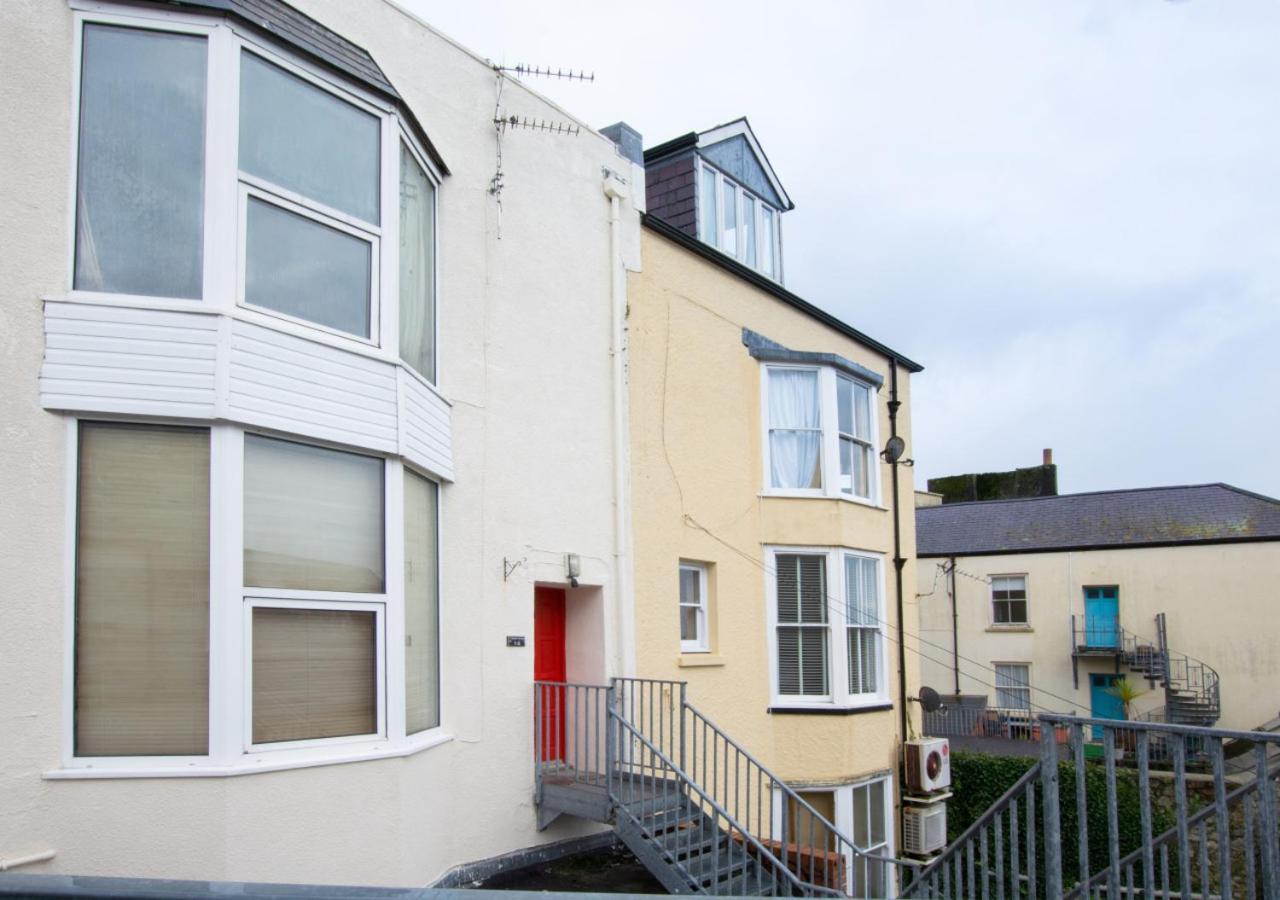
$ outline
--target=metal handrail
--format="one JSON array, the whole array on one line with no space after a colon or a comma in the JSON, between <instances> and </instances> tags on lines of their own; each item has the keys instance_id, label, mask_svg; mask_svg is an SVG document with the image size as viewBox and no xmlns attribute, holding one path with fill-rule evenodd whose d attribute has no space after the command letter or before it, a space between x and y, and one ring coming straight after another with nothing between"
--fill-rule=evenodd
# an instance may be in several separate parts
<instances>
[{"instance_id":1,"label":"metal handrail","mask_svg":"<svg viewBox=\"0 0 1280 900\"><path fill-rule=\"evenodd\" d=\"M629 722L616 709L610 708L609 718L615 721L681 782L685 789L691 791L720 818L724 819L735 833L752 846L761 857L770 863L775 875L779 872L803 895L818 894L840 896L818 886L805 883L788 868L761 842L681 768ZM643 827L643 823L620 797L614 796L613 800L637 826ZM682 872L694 883L698 880L686 869L677 863Z\"/></svg>"}]
</instances>

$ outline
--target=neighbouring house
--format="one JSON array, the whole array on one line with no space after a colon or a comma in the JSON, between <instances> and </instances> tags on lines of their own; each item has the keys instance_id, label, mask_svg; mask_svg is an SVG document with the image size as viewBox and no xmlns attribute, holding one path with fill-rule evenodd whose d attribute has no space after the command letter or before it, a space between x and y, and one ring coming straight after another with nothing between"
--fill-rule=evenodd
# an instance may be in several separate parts
<instances>
[{"instance_id":1,"label":"neighbouring house","mask_svg":"<svg viewBox=\"0 0 1280 900\"><path fill-rule=\"evenodd\" d=\"M999 738L1034 737L1028 718L1042 710L1121 719L1125 712L1114 687L1120 678L1144 693L1132 702L1129 715L1147 720L1247 730L1271 721L1280 709L1280 626L1275 625L1276 573L1280 568L1280 501L1225 484L1205 484L937 505L933 496L916 510L923 682L952 697L949 714L931 717L932 733Z\"/></svg>"},{"instance_id":2,"label":"neighbouring house","mask_svg":"<svg viewBox=\"0 0 1280 900\"><path fill-rule=\"evenodd\" d=\"M627 304L625 270L637 267L643 173L594 130L556 137L495 124L494 115L562 120L567 114L412 16L384 0L50 1L6 6L0 38L0 84L5 120L0 312L4 478L0 485L4 625L0 643L0 868L25 857L32 872L424 887L461 863L599 833L598 825L566 818L540 833L534 801L534 604L553 610L563 630L560 678L599 681L624 672L630 654L625 478L618 327Z\"/></svg>"},{"instance_id":3,"label":"neighbouring house","mask_svg":"<svg viewBox=\"0 0 1280 900\"><path fill-rule=\"evenodd\" d=\"M897 776L906 712L900 700L899 614L915 627L913 563L895 580L894 558L914 558L911 470L902 467L895 497L893 467L882 461L880 450L894 432L910 442L910 376L922 367L785 289L782 217L793 206L745 118L699 133L692 133L644 151L648 209L642 234L643 269L629 275L630 462L636 607L634 633L636 674L655 680L634 690L643 705L652 702L660 711L654 724L639 723L649 738L679 753L692 777L776 854L791 853L802 879L860 895L880 896L893 882L892 866L876 860L895 856ZM916 686L916 658L906 658L907 682ZM900 512L901 541L895 548L894 516Z\"/></svg>"}]
</instances>

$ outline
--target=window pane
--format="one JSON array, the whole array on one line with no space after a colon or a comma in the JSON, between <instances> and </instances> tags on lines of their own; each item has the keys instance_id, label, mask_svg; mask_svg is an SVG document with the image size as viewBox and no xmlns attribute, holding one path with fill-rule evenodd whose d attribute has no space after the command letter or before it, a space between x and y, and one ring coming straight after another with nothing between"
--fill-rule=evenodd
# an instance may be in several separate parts
<instances>
[{"instance_id":1,"label":"window pane","mask_svg":"<svg viewBox=\"0 0 1280 900\"><path fill-rule=\"evenodd\" d=\"M401 145L400 199L400 259L399 282L400 304L400 357L428 379L435 381L434 205L435 187L408 150Z\"/></svg>"},{"instance_id":2,"label":"window pane","mask_svg":"<svg viewBox=\"0 0 1280 900\"><path fill-rule=\"evenodd\" d=\"M853 694L875 694L878 690L878 632L870 628L848 628L848 690Z\"/></svg>"},{"instance_id":3,"label":"window pane","mask_svg":"<svg viewBox=\"0 0 1280 900\"><path fill-rule=\"evenodd\" d=\"M247 213L245 301L249 303L362 337L370 336L371 244L367 241L250 196Z\"/></svg>"},{"instance_id":4,"label":"window pane","mask_svg":"<svg viewBox=\"0 0 1280 900\"><path fill-rule=\"evenodd\" d=\"M778 652L779 693L785 695L823 696L827 694L827 631L825 627L793 627L779 627L777 632Z\"/></svg>"},{"instance_id":5,"label":"window pane","mask_svg":"<svg viewBox=\"0 0 1280 900\"><path fill-rule=\"evenodd\" d=\"M682 641L699 641L697 622L698 609L694 607L680 607L680 637Z\"/></svg>"},{"instance_id":6,"label":"window pane","mask_svg":"<svg viewBox=\"0 0 1280 900\"><path fill-rule=\"evenodd\" d=\"M700 208L701 236L704 241L714 245L717 241L718 234L716 196L716 172L704 166L701 170L701 181L698 201Z\"/></svg>"},{"instance_id":7,"label":"window pane","mask_svg":"<svg viewBox=\"0 0 1280 900\"><path fill-rule=\"evenodd\" d=\"M209 537L209 432L205 430L81 423L76 556L75 753L80 756L204 755L208 748Z\"/></svg>"},{"instance_id":8,"label":"window pane","mask_svg":"<svg viewBox=\"0 0 1280 900\"><path fill-rule=\"evenodd\" d=\"M256 607L252 619L252 742L264 743L370 734L377 732L376 643L376 614L359 611Z\"/></svg>"},{"instance_id":9,"label":"window pane","mask_svg":"<svg viewBox=\"0 0 1280 900\"><path fill-rule=\"evenodd\" d=\"M873 844L881 844L886 841L885 826L886 815L885 804L885 781L877 781L869 784L869 812L871 831L871 840Z\"/></svg>"},{"instance_id":10,"label":"window pane","mask_svg":"<svg viewBox=\"0 0 1280 900\"><path fill-rule=\"evenodd\" d=\"M776 250L776 242L773 210L768 207L762 206L762 251L763 255L761 269L766 275L775 276L776 270L775 258Z\"/></svg>"},{"instance_id":11,"label":"window pane","mask_svg":"<svg viewBox=\"0 0 1280 900\"><path fill-rule=\"evenodd\" d=\"M244 581L248 586L381 593L384 589L383 529L383 462L379 459L246 434L245 438L244 505Z\"/></svg>"},{"instance_id":12,"label":"window pane","mask_svg":"<svg viewBox=\"0 0 1280 900\"><path fill-rule=\"evenodd\" d=\"M380 120L322 89L248 52L241 53L239 168L323 204L374 224L379 222L379 168Z\"/></svg>"},{"instance_id":13,"label":"window pane","mask_svg":"<svg viewBox=\"0 0 1280 900\"><path fill-rule=\"evenodd\" d=\"M722 232L721 249L730 254L736 256L737 252L737 189L733 183L726 179L722 181L723 187L723 207L724 227Z\"/></svg>"},{"instance_id":14,"label":"window pane","mask_svg":"<svg viewBox=\"0 0 1280 900\"><path fill-rule=\"evenodd\" d=\"M743 194L743 220L745 255L745 263L755 269L757 263L756 204L754 198Z\"/></svg>"},{"instance_id":15,"label":"window pane","mask_svg":"<svg viewBox=\"0 0 1280 900\"><path fill-rule=\"evenodd\" d=\"M821 439L817 373L811 370L770 368L768 372L771 483L773 487L787 489L821 487Z\"/></svg>"},{"instance_id":16,"label":"window pane","mask_svg":"<svg viewBox=\"0 0 1280 900\"><path fill-rule=\"evenodd\" d=\"M871 436L870 417L870 405L871 392L870 388L861 384L854 384L853 391L855 410L855 424L857 428L856 437L869 441Z\"/></svg>"},{"instance_id":17,"label":"window pane","mask_svg":"<svg viewBox=\"0 0 1280 900\"><path fill-rule=\"evenodd\" d=\"M74 284L75 289L198 299L202 293L204 163L207 41L202 37L98 25L84 26L79 145Z\"/></svg>"},{"instance_id":18,"label":"window pane","mask_svg":"<svg viewBox=\"0 0 1280 900\"><path fill-rule=\"evenodd\" d=\"M837 377L837 383L838 393L837 402L839 418L838 426L841 433L851 435L855 434L853 422L853 402L854 384L849 378Z\"/></svg>"},{"instance_id":19,"label":"window pane","mask_svg":"<svg viewBox=\"0 0 1280 900\"><path fill-rule=\"evenodd\" d=\"M701 605L699 572L691 568L681 568L679 573L680 583L680 591L679 602L683 604Z\"/></svg>"},{"instance_id":20,"label":"window pane","mask_svg":"<svg viewBox=\"0 0 1280 900\"><path fill-rule=\"evenodd\" d=\"M827 623L827 611L824 556L811 554L777 554L776 559L776 571L777 611L779 622Z\"/></svg>"},{"instance_id":21,"label":"window pane","mask_svg":"<svg viewBox=\"0 0 1280 900\"><path fill-rule=\"evenodd\" d=\"M1024 665L997 664L995 667L997 692L996 707L1008 709L1029 709L1029 668Z\"/></svg>"},{"instance_id":22,"label":"window pane","mask_svg":"<svg viewBox=\"0 0 1280 900\"><path fill-rule=\"evenodd\" d=\"M406 730L409 735L439 725L439 657L438 550L437 517L438 485L406 469L405 476L405 627Z\"/></svg>"}]
</instances>

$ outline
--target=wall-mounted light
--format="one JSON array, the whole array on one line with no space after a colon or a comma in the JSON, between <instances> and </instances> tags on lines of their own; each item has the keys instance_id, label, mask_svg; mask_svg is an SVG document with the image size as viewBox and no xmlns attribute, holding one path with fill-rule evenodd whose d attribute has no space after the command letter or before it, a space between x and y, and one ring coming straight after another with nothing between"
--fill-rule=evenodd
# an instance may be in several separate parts
<instances>
[{"instance_id":1,"label":"wall-mounted light","mask_svg":"<svg viewBox=\"0 0 1280 900\"><path fill-rule=\"evenodd\" d=\"M578 587L578 580L581 575L581 563L579 554L570 553L565 554L565 571L566 577L571 587Z\"/></svg>"}]
</instances>

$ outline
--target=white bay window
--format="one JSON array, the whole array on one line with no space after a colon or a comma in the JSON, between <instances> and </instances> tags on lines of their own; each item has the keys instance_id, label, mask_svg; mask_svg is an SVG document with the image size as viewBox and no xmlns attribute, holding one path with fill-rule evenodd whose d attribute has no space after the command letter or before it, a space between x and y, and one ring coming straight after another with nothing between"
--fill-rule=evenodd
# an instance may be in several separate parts
<instances>
[{"instance_id":1,"label":"white bay window","mask_svg":"<svg viewBox=\"0 0 1280 900\"><path fill-rule=\"evenodd\" d=\"M699 235L702 241L739 260L749 267L776 280L780 277L780 252L777 210L766 201L700 158L698 162L698 182Z\"/></svg>"},{"instance_id":2,"label":"white bay window","mask_svg":"<svg viewBox=\"0 0 1280 900\"><path fill-rule=\"evenodd\" d=\"M820 706L852 707L884 704L888 697L885 672L884 636L885 614L882 559L877 555L835 548L797 549L778 547L767 550L768 576L767 592L771 622L772 703L777 707Z\"/></svg>"},{"instance_id":3,"label":"white bay window","mask_svg":"<svg viewBox=\"0 0 1280 900\"><path fill-rule=\"evenodd\" d=\"M876 445L875 389L867 383L827 367L780 365L763 366L764 397L766 493L843 497L870 503L878 503L879 491Z\"/></svg>"}]
</instances>

